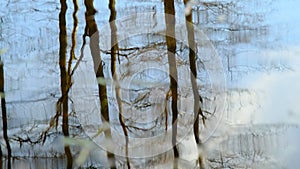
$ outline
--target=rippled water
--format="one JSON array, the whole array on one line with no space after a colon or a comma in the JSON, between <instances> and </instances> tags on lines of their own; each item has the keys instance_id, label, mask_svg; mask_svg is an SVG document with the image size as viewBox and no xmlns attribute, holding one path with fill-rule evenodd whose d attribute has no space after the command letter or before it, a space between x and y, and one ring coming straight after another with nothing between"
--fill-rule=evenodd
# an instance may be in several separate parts
<instances>
[{"instance_id":1,"label":"rippled water","mask_svg":"<svg viewBox=\"0 0 300 169\"><path fill-rule=\"evenodd\" d=\"M194 25L203 32L199 39L208 38L211 43L209 49L215 49L221 61L226 82L226 100L219 102L222 97L213 90L214 81L211 77L210 70L218 62L209 60L212 52L198 43L197 78L199 92L204 98L204 110L208 112L216 112L216 116L210 116L206 128L201 127L201 135L202 139L213 133L201 149L208 168L296 168L300 165L297 159L300 151L295 140L300 137L299 125L300 115L300 107L298 103L300 91L300 71L298 67L300 63L300 31L299 18L297 8L300 4L297 0L278 1L262 0L224 1L195 2L192 12ZM61 83L63 79L59 63L60 56L59 52L63 45L59 39L63 29L59 29L61 6L60 2L20 1L0 1L0 50L4 49L1 57L4 67L4 90L6 103L8 136L12 151L12 168L39 168L42 164L46 168L66 168L66 158L61 158L65 153L62 138L65 134L61 128L62 118L58 120L58 129L53 128L48 131L44 145L42 145L41 135L49 126L57 111L57 103L62 94ZM158 116L164 112L164 104L171 104L165 99L169 84L168 72L167 48L164 36L158 33L126 37L119 42L120 60L117 61L117 75L120 80L124 114L130 137L134 138L160 136L165 126L164 116ZM67 41L66 52L66 65L70 64L73 69L83 52L83 57L72 77L72 87L68 93L69 131L70 137L79 139L91 136L99 129L100 110L97 82L95 75L92 55L88 44L93 40L88 39L82 50L86 20L85 16L86 8L83 1L78 1L79 10L75 13L73 1L67 1L66 22ZM192 93L189 89L188 51L183 42L177 42L177 60L180 83L179 93L181 100L179 116L182 120L179 124L179 135L182 139L179 145L180 159L179 166L183 168L192 168L196 167L197 147L191 134L181 136L192 124ZM136 20L135 25L141 28L154 25L156 33L165 31L164 21L160 19L159 14L164 12L163 1L124 0L116 2L116 18L124 22L116 22L118 34L123 34L127 16L143 12L152 12L148 20ZM157 156L135 159L130 160L132 168L170 168L173 164L173 154L171 150L164 154L158 155L157 151L172 145L169 136L166 142L151 142L141 149L133 149L129 154L147 155L151 154ZM114 91L114 87L108 80L107 87L111 122L116 149L122 156L125 142L116 134L123 133L118 118L118 106ZM108 22L112 12L108 6L108 2L94 1L97 12L94 17L99 31L106 32L110 38L111 27ZM111 78L110 52L109 45L110 41L106 41L106 34L100 34L100 46L103 68L105 77ZM84 167L100 167L108 164L103 150L95 148L88 157ZM183 20L185 8L182 1L175 1L176 16ZM4 155L2 167L7 168L7 153L5 140L1 131L1 149ZM79 156L82 146L71 145L71 151L75 160ZM126 159L116 156L118 168L124 168ZM176 32L177 37L186 37L186 33ZM143 144L136 141L129 144L134 147ZM68 62L73 51L75 58ZM167 119L171 128L171 115ZM127 80L132 81L128 86Z\"/></svg>"}]
</instances>

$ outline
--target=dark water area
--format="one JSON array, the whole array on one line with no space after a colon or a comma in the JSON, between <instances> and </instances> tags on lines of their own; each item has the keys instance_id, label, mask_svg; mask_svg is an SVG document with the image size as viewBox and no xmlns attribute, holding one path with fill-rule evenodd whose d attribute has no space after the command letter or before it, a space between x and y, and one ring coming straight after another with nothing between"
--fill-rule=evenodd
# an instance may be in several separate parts
<instances>
[{"instance_id":1,"label":"dark water area","mask_svg":"<svg viewBox=\"0 0 300 169\"><path fill-rule=\"evenodd\" d=\"M230 0L218 1L138 0L106 1L78 0L45 1L5 0L0 2L0 94L1 98L0 149L1 168L195 168L289 168L298 168L300 151L297 141L300 136L299 126L300 114L300 107L298 103L300 91L300 30L298 10L299 2L292 0L283 1L259 0L234 1Z\"/></svg>"}]
</instances>

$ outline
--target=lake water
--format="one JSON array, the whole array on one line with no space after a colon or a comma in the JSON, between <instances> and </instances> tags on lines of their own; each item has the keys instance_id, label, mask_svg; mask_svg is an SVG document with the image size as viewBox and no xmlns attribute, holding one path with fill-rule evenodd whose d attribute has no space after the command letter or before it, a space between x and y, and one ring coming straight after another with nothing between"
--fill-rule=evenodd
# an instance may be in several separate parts
<instances>
[{"instance_id":1,"label":"lake water","mask_svg":"<svg viewBox=\"0 0 300 169\"><path fill-rule=\"evenodd\" d=\"M115 7L109 8L113 1L96 1L92 4L97 11L94 16L92 7L82 1L66 1L68 8L64 10L59 1L17 1L5 0L0 2L0 48L4 71L4 91L7 120L3 116L3 104L0 127L4 131L7 124L7 133L12 153L12 159L8 163L6 138L1 131L2 168L7 168L10 162L12 168L60 168L66 168L68 159L65 155L69 151L64 148L64 136L70 135L70 151L73 157L74 168L80 163L84 168L103 168L109 164L104 149L116 152L116 167L126 168L124 131L119 122L120 98L124 117L129 136L129 157L131 168L171 168L174 160L171 141L171 99L166 100L169 87L167 48L165 33L164 3L160 0L124 0L115 2ZM276 1L267 0L218 1L193 1L192 13L197 45L197 57L196 61L198 90L203 99L203 109L207 116L206 127L200 124L200 137L204 145L199 149L204 158L206 168L284 168L293 169L299 166L300 147L296 144L299 136L300 107L298 103L300 99L300 20L297 8L300 4L298 0ZM182 1L176 1L176 60L178 75L178 132L179 168L197 168L198 150L192 133L193 117L193 94L191 90L187 38L184 13L186 9ZM103 135L94 136L103 126L100 115L100 103L97 83L106 84L112 139L109 143L105 142ZM93 54L95 36L84 36L85 30L90 25L87 35L92 32L95 23L99 33L100 49L102 70L106 79L96 78L94 68L95 58ZM118 40L116 60L116 77L119 81L113 82L111 61L112 43L116 36ZM68 117L67 132L63 128L65 113ZM109 24L109 20L116 20L115 24ZM87 158L81 164L82 156ZM169 116L165 117L165 107ZM165 125L169 128L165 134Z\"/></svg>"}]
</instances>

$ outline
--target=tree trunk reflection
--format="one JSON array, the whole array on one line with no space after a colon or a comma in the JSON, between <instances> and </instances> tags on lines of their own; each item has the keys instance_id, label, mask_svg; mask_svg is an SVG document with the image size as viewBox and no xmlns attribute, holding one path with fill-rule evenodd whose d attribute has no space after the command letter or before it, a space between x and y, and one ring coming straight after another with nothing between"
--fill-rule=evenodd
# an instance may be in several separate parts
<instances>
[{"instance_id":1,"label":"tree trunk reflection","mask_svg":"<svg viewBox=\"0 0 300 169\"><path fill-rule=\"evenodd\" d=\"M6 103L4 89L4 70L2 61L0 59L0 91L1 103L2 113L3 131L3 137L5 141L7 149L7 160L8 158L7 164L7 168L10 169L11 167L11 147L10 145L8 136L7 131L8 130L7 125L7 120ZM1 162L2 160L2 149L1 151ZM2 162L1 165L2 167Z\"/></svg>"},{"instance_id":2,"label":"tree trunk reflection","mask_svg":"<svg viewBox=\"0 0 300 169\"><path fill-rule=\"evenodd\" d=\"M0 146L0 169L2 169L3 161L3 157L1 145Z\"/></svg>"},{"instance_id":3,"label":"tree trunk reflection","mask_svg":"<svg viewBox=\"0 0 300 169\"><path fill-rule=\"evenodd\" d=\"M116 64L118 49L117 28L116 24L115 23L116 17L115 0L110 0L109 3L109 8L111 13L109 19L111 31L111 72L113 80L116 83L115 88L116 96L119 112L119 121L121 125L125 138L125 153L127 168L130 169L130 163L128 155L128 143L129 141L128 134L124 120L123 116L122 99L121 101L120 87L118 83L118 76L116 70ZM119 61L120 63L120 59L118 59Z\"/></svg>"},{"instance_id":4,"label":"tree trunk reflection","mask_svg":"<svg viewBox=\"0 0 300 169\"><path fill-rule=\"evenodd\" d=\"M70 52L70 56L69 61L70 61L76 58L75 56L76 40L76 35L78 23L78 19L76 15L78 11L78 9L79 9L77 0L73 0L74 11L72 15L73 17L73 23L72 38L72 44ZM70 63L72 62L69 62L68 72L71 72L71 65Z\"/></svg>"},{"instance_id":5,"label":"tree trunk reflection","mask_svg":"<svg viewBox=\"0 0 300 169\"><path fill-rule=\"evenodd\" d=\"M69 130L68 107L68 92L71 86L71 77L67 71L66 64L67 41L66 20L66 13L67 7L66 0L61 0L61 11L59 15L59 30L60 28L59 37L60 46L59 51L59 63L61 75L61 90L62 96L60 100L59 99L58 104L57 106L59 114L61 114L61 108L62 110L62 122L63 122L62 126L62 130L65 137L69 137ZM70 169L72 168L72 165L73 161L71 152L70 148L67 144L64 148L66 156L67 156L67 168ZM71 64L70 61L69 64Z\"/></svg>"},{"instance_id":6,"label":"tree trunk reflection","mask_svg":"<svg viewBox=\"0 0 300 169\"><path fill-rule=\"evenodd\" d=\"M197 49L195 41L194 32L194 28L192 16L192 11L185 17L186 21L186 25L188 37L189 53L189 59L191 74L191 78L190 76L193 93L194 101L194 123L193 128L195 140L197 144L198 148L199 146L200 148L201 144L199 129L199 115L201 115L203 124L205 125L205 117L203 114L200 102L202 103L202 99L198 91L197 83L196 78L197 78L196 57L196 53ZM204 168L203 161L203 160L200 154L198 154L199 158L198 159L199 163L199 167L202 169ZM187 5L188 0L184 0L184 4Z\"/></svg>"},{"instance_id":7,"label":"tree trunk reflection","mask_svg":"<svg viewBox=\"0 0 300 169\"><path fill-rule=\"evenodd\" d=\"M99 40L99 35L98 28L96 22L94 18L95 13L97 12L93 4L93 0L85 0L84 2L87 10L85 14L86 18L86 23L85 34L90 37L90 48L92 56L97 79L100 78L105 79L104 75L103 70L102 60L100 55ZM105 85L99 83L98 86L100 100L102 121L104 122L108 122L109 124L109 114L108 103L106 87ZM115 163L115 157L113 153L109 152L107 152L108 161L109 161L111 168L116 168ZM109 129L105 131L105 135L107 139L111 139L112 138L110 129Z\"/></svg>"},{"instance_id":8,"label":"tree trunk reflection","mask_svg":"<svg viewBox=\"0 0 300 169\"><path fill-rule=\"evenodd\" d=\"M165 21L166 23L166 38L168 54L169 72L170 83L170 87L172 98L172 143L174 154L174 156L176 160L174 160L174 168L177 168L177 160L179 156L179 153L176 145L177 129L177 119L178 115L177 102L178 95L177 90L178 86L177 82L178 76L176 64L176 58L175 54L176 50L175 27L175 13L174 0L164 0Z\"/></svg>"}]
</instances>

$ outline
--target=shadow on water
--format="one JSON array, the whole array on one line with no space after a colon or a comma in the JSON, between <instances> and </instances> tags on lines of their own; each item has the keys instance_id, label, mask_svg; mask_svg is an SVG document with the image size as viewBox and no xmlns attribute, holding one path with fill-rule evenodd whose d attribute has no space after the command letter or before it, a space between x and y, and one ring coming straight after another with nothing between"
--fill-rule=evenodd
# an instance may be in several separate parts
<instances>
[{"instance_id":1,"label":"shadow on water","mask_svg":"<svg viewBox=\"0 0 300 169\"><path fill-rule=\"evenodd\" d=\"M128 132L124 121L122 103L120 90L120 86L118 83L118 75L116 71L116 65L117 57L117 53L119 53L118 49L119 49L118 43L117 32L117 27L115 22L117 13L115 7L116 1L114 0L110 0L109 3L109 8L111 13L109 19L110 26L111 30L111 71L112 77L115 83L116 83L115 88L117 102L118 106L119 114L119 121L121 125L125 138L125 155L127 168L130 169L130 163L128 155L128 143L129 141ZM118 61L120 65L120 57L118 54Z\"/></svg>"},{"instance_id":2,"label":"shadow on water","mask_svg":"<svg viewBox=\"0 0 300 169\"><path fill-rule=\"evenodd\" d=\"M86 21L85 34L90 37L90 50L93 60L96 76L97 80L99 78L105 79L103 69L102 60L100 55L99 38L99 34L97 24L94 17L97 11L94 7L93 1L89 0L85 0L84 2L86 7L86 11L85 15ZM100 84L99 82L98 87L98 91L100 99L100 109L102 121L105 122L109 123L109 110L108 105L107 92L106 85ZM112 168L116 168L115 161L115 157L113 153L108 151L107 154L108 159L110 167ZM112 137L110 128L104 132L107 139L111 139Z\"/></svg>"},{"instance_id":3,"label":"shadow on water","mask_svg":"<svg viewBox=\"0 0 300 169\"><path fill-rule=\"evenodd\" d=\"M11 154L12 156L11 148L7 132L8 129L7 124L7 116L6 103L4 89L4 67L0 57L0 92L2 113L3 131L3 137L5 141L7 150L7 168L10 169L11 167ZM1 151L1 169L2 167L2 148Z\"/></svg>"},{"instance_id":4,"label":"shadow on water","mask_svg":"<svg viewBox=\"0 0 300 169\"><path fill-rule=\"evenodd\" d=\"M179 159L179 154L178 149L176 143L177 143L176 139L177 135L177 122L178 114L177 103L178 95L177 91L178 87L177 80L178 82L178 76L176 62L176 55L175 57L176 49L175 28L175 11L174 0L165 0L164 3L165 18L166 26L166 39L168 54L169 73L170 83L170 88L172 100L171 105L172 103L172 143L174 155L175 159ZM177 168L178 166L178 161L174 159L174 163L173 168Z\"/></svg>"}]
</instances>

